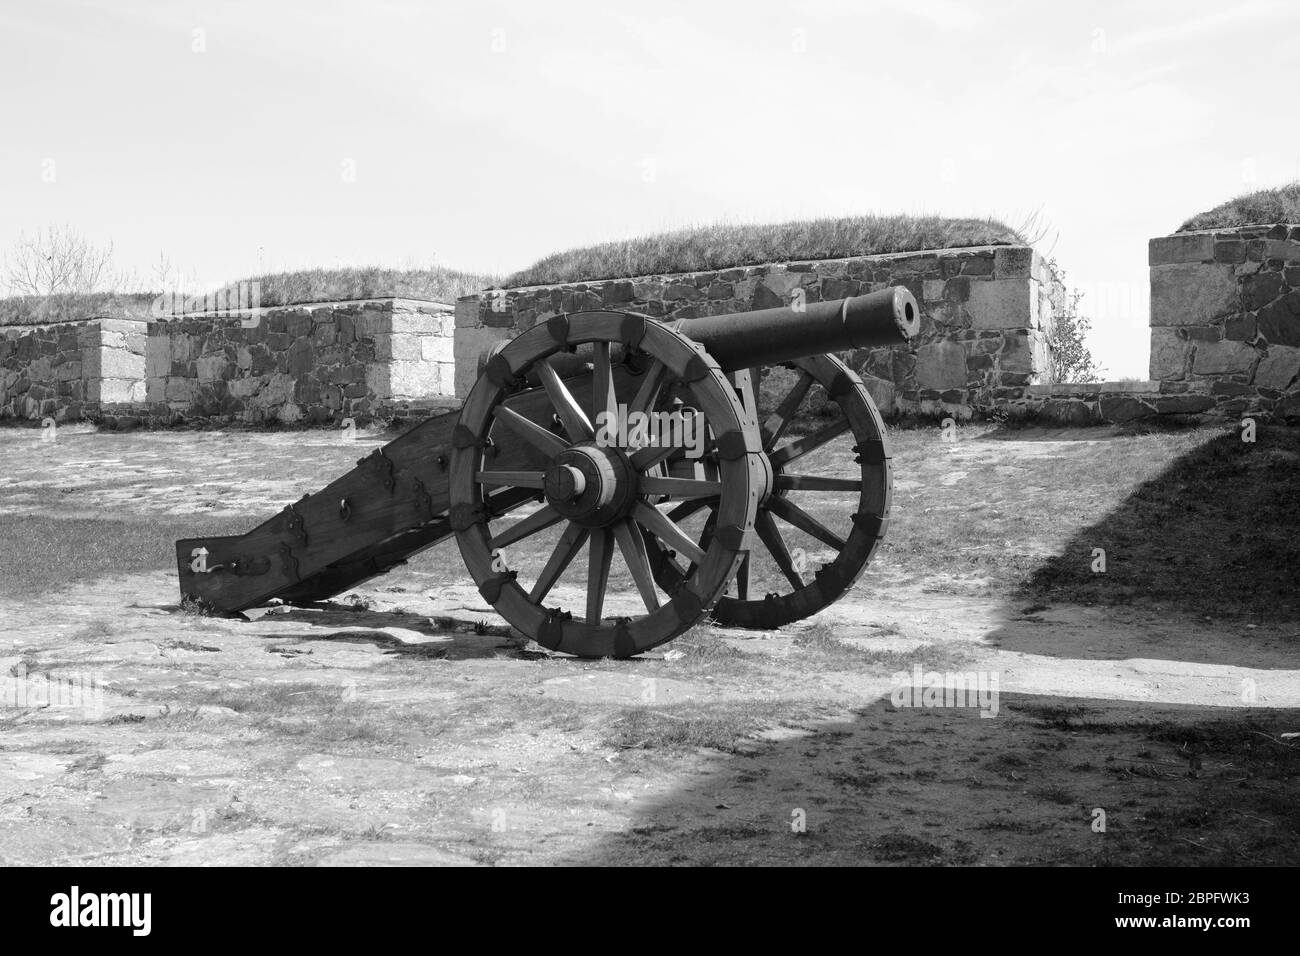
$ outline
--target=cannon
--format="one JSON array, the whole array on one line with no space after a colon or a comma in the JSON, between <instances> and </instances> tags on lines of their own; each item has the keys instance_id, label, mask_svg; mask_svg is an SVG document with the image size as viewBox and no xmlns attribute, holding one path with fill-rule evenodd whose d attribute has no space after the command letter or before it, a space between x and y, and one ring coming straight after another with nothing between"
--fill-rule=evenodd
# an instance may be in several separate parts
<instances>
[{"instance_id":1,"label":"cannon","mask_svg":"<svg viewBox=\"0 0 1300 956\"><path fill-rule=\"evenodd\" d=\"M919 327L919 310L910 292L898 287L835 301L666 322L631 312L591 311L552 315L491 352L459 410L428 418L358 461L355 468L240 536L183 539L176 544L181 596L212 612L234 614L275 600L305 606L348 590L453 535L477 592L511 625L546 648L583 657L629 657L669 641L709 616L728 627L775 628L813 615L845 594L866 567L887 529L891 491L890 455L883 422L862 380L831 352L907 343ZM814 389L821 401L814 427L796 436L790 425ZM783 525L806 535L816 551L789 547ZM837 463L852 477L816 473ZM619 579L610 575L616 550L623 558ZM781 387L760 395L763 378Z\"/></svg>"}]
</instances>

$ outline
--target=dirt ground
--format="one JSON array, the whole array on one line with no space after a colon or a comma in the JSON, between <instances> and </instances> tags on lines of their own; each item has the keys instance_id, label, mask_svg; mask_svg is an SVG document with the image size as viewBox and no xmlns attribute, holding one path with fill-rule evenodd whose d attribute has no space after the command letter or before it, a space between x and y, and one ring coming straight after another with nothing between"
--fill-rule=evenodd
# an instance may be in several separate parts
<instances>
[{"instance_id":1,"label":"dirt ground","mask_svg":"<svg viewBox=\"0 0 1300 956\"><path fill-rule=\"evenodd\" d=\"M937 430L896 435L894 525L876 564L848 596L814 620L765 634L703 626L637 661L583 661L553 656L509 631L469 584L454 542L445 542L392 573L314 609L271 607L234 620L194 616L179 609L171 542L178 537L243 531L346 469L382 440L376 435L141 432L123 435L66 427L49 443L34 429L0 429L0 864L193 864L1014 864L1289 863L1300 849L1296 754L1300 728L1300 625L1283 614L1209 614L1159 598L1071 604L1028 594L1025 576L1088 538L1125 499L1215 435L1125 436L1104 430L999 434L966 429L957 443L940 442ZM899 706L900 671L996 678L994 706Z\"/></svg>"}]
</instances>

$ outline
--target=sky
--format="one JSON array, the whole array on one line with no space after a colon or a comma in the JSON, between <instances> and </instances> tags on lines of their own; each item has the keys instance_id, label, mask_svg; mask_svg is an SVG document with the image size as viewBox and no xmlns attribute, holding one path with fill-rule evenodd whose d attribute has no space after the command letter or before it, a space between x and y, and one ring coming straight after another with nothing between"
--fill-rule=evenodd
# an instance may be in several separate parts
<instances>
[{"instance_id":1,"label":"sky","mask_svg":"<svg viewBox=\"0 0 1300 956\"><path fill-rule=\"evenodd\" d=\"M1041 251L1058 259L1094 324L1090 342L1108 377L1147 376L1148 241L1235 194L1300 179L1300 126L1294 119L1300 48L1300 4L1271 0L1043 4L1010 0L748 0L741 2L349 2L93 2L0 0L0 251L44 225L68 223L96 242L113 244L119 269L147 278L162 253L197 291L266 271L341 265L426 266L507 273L561 249L707 222L755 222L879 212L993 217L1031 230Z\"/></svg>"}]
</instances>

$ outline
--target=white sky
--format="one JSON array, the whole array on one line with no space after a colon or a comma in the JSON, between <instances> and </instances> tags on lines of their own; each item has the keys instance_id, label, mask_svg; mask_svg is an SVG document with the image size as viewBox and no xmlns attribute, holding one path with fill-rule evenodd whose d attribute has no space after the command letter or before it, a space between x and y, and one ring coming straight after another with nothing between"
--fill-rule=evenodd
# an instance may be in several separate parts
<instances>
[{"instance_id":1,"label":"white sky","mask_svg":"<svg viewBox=\"0 0 1300 956\"><path fill-rule=\"evenodd\" d=\"M1300 176L1300 127L1294 115L1300 63L1300 5L1279 0L1073 4L941 0L525 3L303 2L0 2L0 249L46 223L70 223L99 242L113 241L120 266L146 276L161 250L205 288L265 270L351 264L418 266L433 260L458 268L508 272L562 248L710 220L754 221L878 211L997 216L1015 226L1036 212L1049 231L1039 248L1058 257L1094 317L1093 347L1112 377L1147 373L1147 241L1226 197Z\"/></svg>"}]
</instances>

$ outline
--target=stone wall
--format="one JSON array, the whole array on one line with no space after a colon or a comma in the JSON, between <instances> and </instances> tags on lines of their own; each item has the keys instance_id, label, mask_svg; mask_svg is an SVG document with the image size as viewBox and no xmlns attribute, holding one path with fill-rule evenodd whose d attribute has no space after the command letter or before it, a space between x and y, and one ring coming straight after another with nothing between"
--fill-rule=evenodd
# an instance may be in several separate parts
<instances>
[{"instance_id":1,"label":"stone wall","mask_svg":"<svg viewBox=\"0 0 1300 956\"><path fill-rule=\"evenodd\" d=\"M131 406L145 401L144 371L146 339L144 322L117 318L102 318L73 323L43 326L10 326L0 329L0 418L76 420Z\"/></svg>"},{"instance_id":2,"label":"stone wall","mask_svg":"<svg viewBox=\"0 0 1300 956\"><path fill-rule=\"evenodd\" d=\"M409 413L448 406L454 386L453 318L451 305L405 299L367 301L259 309L241 317L193 316L149 323L146 371L148 412L155 419L183 418L249 422L318 423L352 417L363 423L374 417L404 417Z\"/></svg>"},{"instance_id":3,"label":"stone wall","mask_svg":"<svg viewBox=\"0 0 1300 956\"><path fill-rule=\"evenodd\" d=\"M456 394L463 397L474 383L482 356L496 343L513 336L556 313L596 309L633 310L665 321L786 306L801 296L809 302L839 299L897 285L907 285L922 308L922 330L912 347L860 350L845 357L863 376L883 413L965 411L1000 389L1014 389L1047 380L1053 317L1064 304L1064 287L1040 255L1028 246L982 246L910 253L784 263L709 271L488 291L459 299L456 308Z\"/></svg>"},{"instance_id":4,"label":"stone wall","mask_svg":"<svg viewBox=\"0 0 1300 956\"><path fill-rule=\"evenodd\" d=\"M1183 381L1149 381L1038 385L1026 387L1017 398L1000 398L993 405L977 408L978 417L997 420L1028 421L1058 425L1120 424L1139 421L1150 422L1177 420L1205 423L1225 422L1247 417L1257 417L1266 421L1300 423L1300 394L1293 393L1276 402L1258 395L1247 395L1221 385L1217 380Z\"/></svg>"},{"instance_id":5,"label":"stone wall","mask_svg":"<svg viewBox=\"0 0 1300 956\"><path fill-rule=\"evenodd\" d=\"M1165 386L1185 385L1189 394L1205 392L1232 413L1266 414L1278 409L1282 418L1297 402L1296 392L1300 385L1300 225L1281 224L1184 233L1150 239L1151 329L1150 376Z\"/></svg>"}]
</instances>

